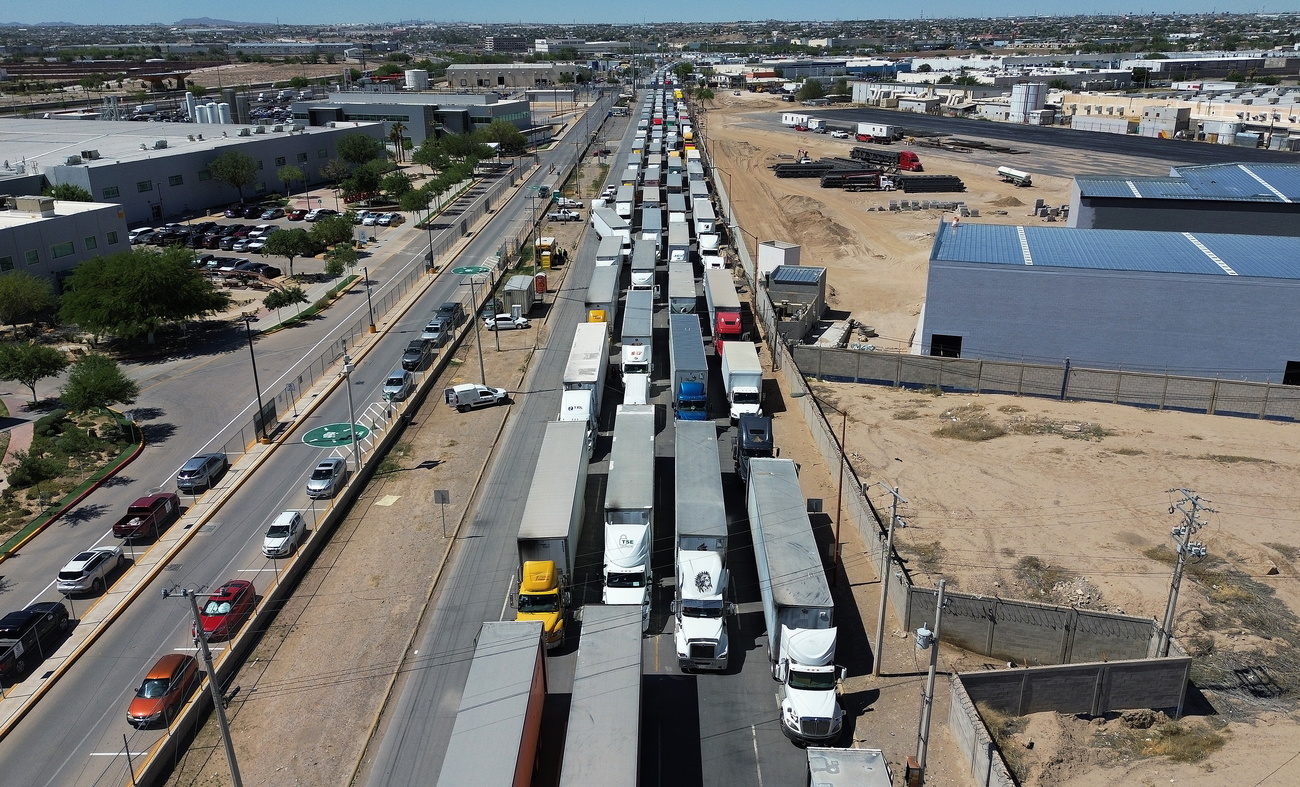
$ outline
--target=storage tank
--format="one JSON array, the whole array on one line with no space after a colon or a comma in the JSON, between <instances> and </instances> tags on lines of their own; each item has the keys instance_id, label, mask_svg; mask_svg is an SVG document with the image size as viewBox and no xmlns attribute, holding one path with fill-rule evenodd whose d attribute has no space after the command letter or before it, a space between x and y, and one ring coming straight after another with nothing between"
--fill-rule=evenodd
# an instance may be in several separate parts
<instances>
[{"instance_id":1,"label":"storage tank","mask_svg":"<svg viewBox=\"0 0 1300 787\"><path fill-rule=\"evenodd\" d=\"M428 71L423 69L409 69L405 71L405 83L408 90L428 90L430 85Z\"/></svg>"},{"instance_id":2,"label":"storage tank","mask_svg":"<svg viewBox=\"0 0 1300 787\"><path fill-rule=\"evenodd\" d=\"M233 122L230 104L224 102L217 105L217 111L218 117L214 122L225 124L230 124Z\"/></svg>"},{"instance_id":3,"label":"storage tank","mask_svg":"<svg viewBox=\"0 0 1300 787\"><path fill-rule=\"evenodd\" d=\"M1011 93L1009 121L1013 123L1029 123L1031 112L1044 109L1048 86L1044 83L1025 83L1013 84Z\"/></svg>"}]
</instances>

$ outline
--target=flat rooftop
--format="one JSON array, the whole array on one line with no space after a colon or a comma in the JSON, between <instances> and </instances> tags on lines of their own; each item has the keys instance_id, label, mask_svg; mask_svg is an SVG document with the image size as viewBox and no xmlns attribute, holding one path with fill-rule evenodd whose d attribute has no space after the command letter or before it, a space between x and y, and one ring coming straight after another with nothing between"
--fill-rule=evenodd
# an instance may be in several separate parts
<instances>
[{"instance_id":1,"label":"flat rooftop","mask_svg":"<svg viewBox=\"0 0 1300 787\"><path fill-rule=\"evenodd\" d=\"M1146 199L1262 202L1285 203L1300 202L1300 164L1282 163L1232 163L1173 168L1169 177L1076 176L1075 180L1082 196Z\"/></svg>"},{"instance_id":2,"label":"flat rooftop","mask_svg":"<svg viewBox=\"0 0 1300 787\"><path fill-rule=\"evenodd\" d=\"M0 210L0 230L37 223L43 221L50 221L58 218L107 209L117 211L121 209L120 205L112 203L82 202L55 200L53 215L45 215L41 213L20 209Z\"/></svg>"}]
</instances>

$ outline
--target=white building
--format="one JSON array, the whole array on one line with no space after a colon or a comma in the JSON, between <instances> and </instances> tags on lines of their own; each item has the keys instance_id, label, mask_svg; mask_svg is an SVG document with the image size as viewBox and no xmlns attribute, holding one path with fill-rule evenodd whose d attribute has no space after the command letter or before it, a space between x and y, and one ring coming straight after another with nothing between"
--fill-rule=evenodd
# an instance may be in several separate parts
<instances>
[{"instance_id":1,"label":"white building","mask_svg":"<svg viewBox=\"0 0 1300 787\"><path fill-rule=\"evenodd\" d=\"M10 197L1 200L0 211L0 277L18 269L37 276L46 277L56 282L82 262L97 256L113 254L130 248L124 210L116 204L61 201L46 197Z\"/></svg>"}]
</instances>

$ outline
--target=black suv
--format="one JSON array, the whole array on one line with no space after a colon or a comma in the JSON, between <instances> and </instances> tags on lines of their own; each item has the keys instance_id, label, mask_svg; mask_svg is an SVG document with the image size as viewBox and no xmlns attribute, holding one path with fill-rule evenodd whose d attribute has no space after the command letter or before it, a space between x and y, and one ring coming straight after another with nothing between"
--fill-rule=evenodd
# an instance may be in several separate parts
<instances>
[{"instance_id":1,"label":"black suv","mask_svg":"<svg viewBox=\"0 0 1300 787\"><path fill-rule=\"evenodd\" d=\"M65 606L58 602L39 602L19 611L9 613L0 619L0 680L14 679L25 673L28 665L40 662L56 650L56 642L69 628L69 615Z\"/></svg>"},{"instance_id":2,"label":"black suv","mask_svg":"<svg viewBox=\"0 0 1300 787\"><path fill-rule=\"evenodd\" d=\"M401 359L401 368L407 371L418 371L427 367L434 354L432 340L420 338L410 341Z\"/></svg>"}]
</instances>

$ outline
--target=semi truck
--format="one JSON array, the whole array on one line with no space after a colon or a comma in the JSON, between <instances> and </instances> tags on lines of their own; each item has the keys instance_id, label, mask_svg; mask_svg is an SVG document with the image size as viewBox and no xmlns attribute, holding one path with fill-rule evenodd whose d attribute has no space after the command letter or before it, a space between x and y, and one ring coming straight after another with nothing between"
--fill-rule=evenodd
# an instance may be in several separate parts
<instances>
[{"instance_id":1,"label":"semi truck","mask_svg":"<svg viewBox=\"0 0 1300 787\"><path fill-rule=\"evenodd\" d=\"M737 424L737 433L733 440L733 457L737 474L743 483L748 481L750 460L754 458L771 458L778 455L773 436L772 419L766 416L745 415L740 417Z\"/></svg>"},{"instance_id":2,"label":"semi truck","mask_svg":"<svg viewBox=\"0 0 1300 787\"><path fill-rule=\"evenodd\" d=\"M695 198L692 205L692 215L697 238L703 234L715 232L717 219L712 202L706 198Z\"/></svg>"},{"instance_id":3,"label":"semi truck","mask_svg":"<svg viewBox=\"0 0 1300 787\"><path fill-rule=\"evenodd\" d=\"M569 603L577 543L583 519L588 462L586 425L578 422L553 421L547 424L517 537L519 584L515 603L517 620L538 620L543 623L546 648L553 649L562 646L566 636L565 613Z\"/></svg>"},{"instance_id":4,"label":"semi truck","mask_svg":"<svg viewBox=\"0 0 1300 787\"><path fill-rule=\"evenodd\" d=\"M577 324L563 378L559 420L583 422L587 429L587 446L589 454L594 446L608 362L608 324L601 322L587 322Z\"/></svg>"},{"instance_id":5,"label":"semi truck","mask_svg":"<svg viewBox=\"0 0 1300 787\"><path fill-rule=\"evenodd\" d=\"M1004 166L998 168L997 173L1000 179L1004 182L1012 183L1017 186L1028 187L1032 185L1032 176L1028 173Z\"/></svg>"},{"instance_id":6,"label":"semi truck","mask_svg":"<svg viewBox=\"0 0 1300 787\"><path fill-rule=\"evenodd\" d=\"M718 353L722 353L726 341L741 339L741 320L740 303L731 274L724 269L709 269L704 272L705 296L709 314L709 325L713 335L715 348Z\"/></svg>"},{"instance_id":7,"label":"semi truck","mask_svg":"<svg viewBox=\"0 0 1300 787\"><path fill-rule=\"evenodd\" d=\"M670 221L668 234L667 257L667 262L690 262L690 239L688 226L685 221Z\"/></svg>"},{"instance_id":8,"label":"semi truck","mask_svg":"<svg viewBox=\"0 0 1300 787\"><path fill-rule=\"evenodd\" d=\"M685 670L726 670L729 654L727 620L736 610L730 601L729 573L725 567L727 550L728 526L722 488L716 429L711 421L677 421L675 425L675 504L676 520L675 569L675 598L671 610L675 622L674 639L680 669Z\"/></svg>"},{"instance_id":9,"label":"semi truck","mask_svg":"<svg viewBox=\"0 0 1300 787\"><path fill-rule=\"evenodd\" d=\"M763 373L755 347L751 342L739 341L725 342L722 353L721 368L724 387L730 407L730 419L735 422L743 415L762 415L761 398Z\"/></svg>"},{"instance_id":10,"label":"semi truck","mask_svg":"<svg viewBox=\"0 0 1300 787\"><path fill-rule=\"evenodd\" d=\"M895 125L867 122L858 122L856 126L855 139L861 142L890 143L898 134L898 129Z\"/></svg>"},{"instance_id":11,"label":"semi truck","mask_svg":"<svg viewBox=\"0 0 1300 787\"><path fill-rule=\"evenodd\" d=\"M634 610L623 607L590 606L584 609L582 637L576 660L559 783L560 787L634 787L638 785L642 676L642 644L638 618Z\"/></svg>"},{"instance_id":12,"label":"semi truck","mask_svg":"<svg viewBox=\"0 0 1300 787\"><path fill-rule=\"evenodd\" d=\"M594 208L591 212L591 225L596 231L600 238L619 237L624 240L624 246L631 242L631 229L629 223L610 208Z\"/></svg>"},{"instance_id":13,"label":"semi truck","mask_svg":"<svg viewBox=\"0 0 1300 787\"><path fill-rule=\"evenodd\" d=\"M655 409L653 405L621 405L617 408L604 503L604 576L603 603L607 605L635 605L641 609L643 631L648 629L653 581L651 562L654 510L654 449Z\"/></svg>"},{"instance_id":14,"label":"semi truck","mask_svg":"<svg viewBox=\"0 0 1300 787\"><path fill-rule=\"evenodd\" d=\"M631 263L630 290L648 290L653 291L655 284L655 276L656 262L655 247L650 243L643 241L639 241L634 244Z\"/></svg>"},{"instance_id":15,"label":"semi truck","mask_svg":"<svg viewBox=\"0 0 1300 787\"><path fill-rule=\"evenodd\" d=\"M623 250L622 238L618 236L608 236L600 239L597 245L596 264L597 268L613 266L616 270L622 264L623 258L622 254Z\"/></svg>"},{"instance_id":16,"label":"semi truck","mask_svg":"<svg viewBox=\"0 0 1300 787\"><path fill-rule=\"evenodd\" d=\"M620 348L620 371L625 383L628 374L653 374L652 336L653 312L653 292L648 290L629 290L626 296Z\"/></svg>"},{"instance_id":17,"label":"semi truck","mask_svg":"<svg viewBox=\"0 0 1300 787\"><path fill-rule=\"evenodd\" d=\"M694 314L697 300L693 265L688 262L669 262L668 267L668 297L670 312L675 314L688 313Z\"/></svg>"},{"instance_id":18,"label":"semi truck","mask_svg":"<svg viewBox=\"0 0 1300 787\"><path fill-rule=\"evenodd\" d=\"M620 185L616 194L614 202L614 209L618 216L625 219L630 219L635 202L635 186L631 185Z\"/></svg>"},{"instance_id":19,"label":"semi truck","mask_svg":"<svg viewBox=\"0 0 1300 787\"><path fill-rule=\"evenodd\" d=\"M620 268L615 265L595 267L587 288L584 301L588 321L613 324L617 315L619 298L619 278Z\"/></svg>"},{"instance_id":20,"label":"semi truck","mask_svg":"<svg viewBox=\"0 0 1300 787\"><path fill-rule=\"evenodd\" d=\"M704 351L702 334L698 317L692 314L669 314L670 340L669 349L671 397L675 418L683 420L708 420L708 364Z\"/></svg>"},{"instance_id":21,"label":"semi truck","mask_svg":"<svg viewBox=\"0 0 1300 787\"><path fill-rule=\"evenodd\" d=\"M517 275L509 278L502 292L503 313L513 314L513 307L518 306L520 315L525 316L530 312L536 301L536 287L532 277L527 275Z\"/></svg>"},{"instance_id":22,"label":"semi truck","mask_svg":"<svg viewBox=\"0 0 1300 787\"><path fill-rule=\"evenodd\" d=\"M854 147L850 153L852 159L869 163L893 170L917 172L924 171L919 158L915 152L908 150L888 150Z\"/></svg>"},{"instance_id":23,"label":"semi truck","mask_svg":"<svg viewBox=\"0 0 1300 787\"><path fill-rule=\"evenodd\" d=\"M834 664L836 640L834 605L806 510L795 464L791 459L750 459L747 505L765 621L772 677L778 682L779 722L785 736L800 744L828 741L840 735L844 715L838 701L838 683L844 676L844 670Z\"/></svg>"},{"instance_id":24,"label":"semi truck","mask_svg":"<svg viewBox=\"0 0 1300 787\"><path fill-rule=\"evenodd\" d=\"M543 625L535 621L496 621L483 623L475 640L475 650L437 782L440 787L458 787L469 784L491 787L529 787L535 768L544 702L548 691L544 653L541 645Z\"/></svg>"}]
</instances>

